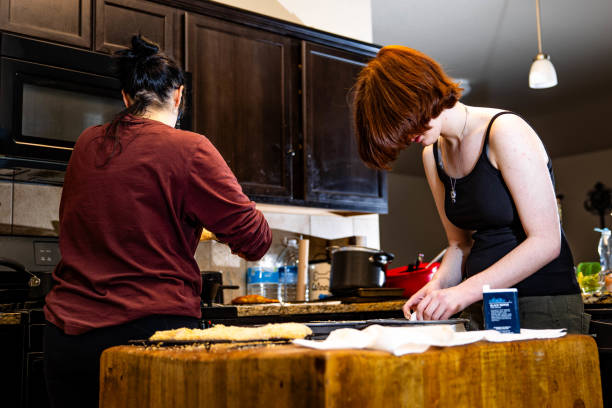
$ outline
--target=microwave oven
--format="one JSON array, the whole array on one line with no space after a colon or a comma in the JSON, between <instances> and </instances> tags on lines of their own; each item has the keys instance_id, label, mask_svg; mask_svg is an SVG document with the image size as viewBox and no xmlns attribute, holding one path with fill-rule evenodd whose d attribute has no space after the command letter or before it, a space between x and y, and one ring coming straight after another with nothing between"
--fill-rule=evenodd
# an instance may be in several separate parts
<instances>
[{"instance_id":1,"label":"microwave oven","mask_svg":"<svg viewBox=\"0 0 612 408\"><path fill-rule=\"evenodd\" d=\"M120 91L120 81L115 77L112 57L108 55L26 38L6 33L0 33L0 178L5 179L61 185L73 147L79 135L87 127L108 122L124 107ZM190 129L190 118L187 113L181 121L181 128ZM186 74L188 81L186 88L190 85L190 76ZM190 106L187 94L186 106Z\"/></svg>"}]
</instances>

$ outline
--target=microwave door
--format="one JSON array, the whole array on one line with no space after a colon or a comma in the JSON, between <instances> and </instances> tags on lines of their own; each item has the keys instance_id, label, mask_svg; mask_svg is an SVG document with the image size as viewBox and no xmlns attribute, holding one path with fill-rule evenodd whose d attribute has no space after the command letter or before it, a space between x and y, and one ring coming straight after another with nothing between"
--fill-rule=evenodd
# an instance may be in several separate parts
<instances>
[{"instance_id":1,"label":"microwave door","mask_svg":"<svg viewBox=\"0 0 612 408\"><path fill-rule=\"evenodd\" d=\"M123 102L119 99L104 95L95 95L78 90L72 90L24 82L22 86L21 95L20 139L18 143L38 142L51 147L69 149L73 146L81 132L88 127L105 123L111 120L123 107Z\"/></svg>"},{"instance_id":2,"label":"microwave door","mask_svg":"<svg viewBox=\"0 0 612 408\"><path fill-rule=\"evenodd\" d=\"M124 108L120 93L119 81L114 78L7 58L1 58L1 106L0 116L2 131L0 143L0 154L14 157L67 163L76 139L85 128L110 121L115 115Z\"/></svg>"}]
</instances>

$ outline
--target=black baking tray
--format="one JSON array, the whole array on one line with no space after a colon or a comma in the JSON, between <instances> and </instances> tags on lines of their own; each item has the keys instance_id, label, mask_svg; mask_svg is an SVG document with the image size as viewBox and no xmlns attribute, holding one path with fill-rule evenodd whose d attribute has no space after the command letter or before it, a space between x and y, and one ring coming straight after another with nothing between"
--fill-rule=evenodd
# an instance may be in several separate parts
<instances>
[{"instance_id":1,"label":"black baking tray","mask_svg":"<svg viewBox=\"0 0 612 408\"><path fill-rule=\"evenodd\" d=\"M326 338L331 331L342 328L351 328L360 330L372 325L395 326L414 326L433 325L450 324L454 325L468 323L469 319L460 319L417 321L412 321L402 318L396 319L377 319L357 320L335 321L319 321L305 322L304 324L312 330L313 334L305 337L305 339L312 340L321 340ZM243 340L181 340L165 341L157 340L153 341L149 340L130 340L128 344L144 346L151 346L168 347L194 345L203 345L208 348L216 344L234 344L248 347L249 345L256 346L271 344L290 344L293 339L284 339L275 338L271 339Z\"/></svg>"},{"instance_id":2,"label":"black baking tray","mask_svg":"<svg viewBox=\"0 0 612 408\"><path fill-rule=\"evenodd\" d=\"M351 328L360 330L372 325L393 326L416 326L429 325L452 324L466 324L470 320L466 319L433 320L423 321L425 320L413 321L400 318L398 319L373 319L349 321L316 321L304 323L313 331L313 339L318 340L326 338L331 331L342 328Z\"/></svg>"}]
</instances>

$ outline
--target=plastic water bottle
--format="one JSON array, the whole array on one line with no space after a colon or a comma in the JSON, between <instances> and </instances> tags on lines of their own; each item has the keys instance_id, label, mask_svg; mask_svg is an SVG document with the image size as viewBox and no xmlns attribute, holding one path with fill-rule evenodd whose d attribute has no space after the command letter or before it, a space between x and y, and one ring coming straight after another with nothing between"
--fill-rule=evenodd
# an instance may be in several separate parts
<instances>
[{"instance_id":1,"label":"plastic water bottle","mask_svg":"<svg viewBox=\"0 0 612 408\"><path fill-rule=\"evenodd\" d=\"M247 262L247 294L260 295L272 299L277 299L279 290L279 273L274 264L274 258L269 255L265 255L259 262Z\"/></svg>"},{"instance_id":2,"label":"plastic water bottle","mask_svg":"<svg viewBox=\"0 0 612 408\"><path fill-rule=\"evenodd\" d=\"M606 228L601 229L599 228L595 228L595 231L600 232L601 236L598 245L598 251L600 258L601 270L599 274L599 281L601 289L607 289L606 278L612 268L612 239L611 237L612 233L610 229Z\"/></svg>"},{"instance_id":3,"label":"plastic water bottle","mask_svg":"<svg viewBox=\"0 0 612 408\"><path fill-rule=\"evenodd\" d=\"M595 228L595 231L600 232L601 236L598 245L598 251L600 258L601 270L604 272L612 268L612 247L611 230L607 228L599 229L601 228Z\"/></svg>"},{"instance_id":4,"label":"plastic water bottle","mask_svg":"<svg viewBox=\"0 0 612 408\"><path fill-rule=\"evenodd\" d=\"M299 256L298 243L297 239L286 239L284 244L285 248L282 250L277 259L277 267L279 278L279 287L278 296L281 301L287 302L295 301L297 292L297 276L298 274L297 267Z\"/></svg>"}]
</instances>

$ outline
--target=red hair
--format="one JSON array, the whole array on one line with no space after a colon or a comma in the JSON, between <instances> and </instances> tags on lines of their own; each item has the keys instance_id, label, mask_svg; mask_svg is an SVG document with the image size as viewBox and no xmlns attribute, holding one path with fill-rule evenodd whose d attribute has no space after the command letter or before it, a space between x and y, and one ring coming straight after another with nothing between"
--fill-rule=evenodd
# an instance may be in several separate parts
<instances>
[{"instance_id":1,"label":"red hair","mask_svg":"<svg viewBox=\"0 0 612 408\"><path fill-rule=\"evenodd\" d=\"M389 163L395 160L402 149L408 146L413 138L429 130L428 122L435 118L445 109L453 107L460 97L462 89L446 75L438 63L423 53L404 46L386 46L379 50L377 56L368 63L359 74L354 90L353 102L355 127L360 157L368 167L380 169L390 169Z\"/></svg>"}]
</instances>

